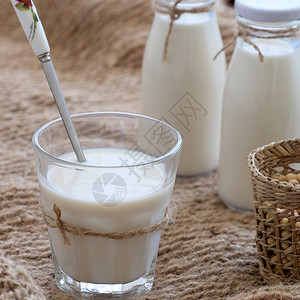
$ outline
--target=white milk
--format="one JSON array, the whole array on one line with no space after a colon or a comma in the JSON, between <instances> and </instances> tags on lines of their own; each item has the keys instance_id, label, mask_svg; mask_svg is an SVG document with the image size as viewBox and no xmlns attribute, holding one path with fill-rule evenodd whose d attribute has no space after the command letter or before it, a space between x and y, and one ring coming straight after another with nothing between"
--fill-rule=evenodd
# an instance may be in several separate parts
<instances>
[{"instance_id":1,"label":"white milk","mask_svg":"<svg viewBox=\"0 0 300 300\"><path fill-rule=\"evenodd\" d=\"M294 50L287 42L279 41L255 40L255 44L259 47L264 57L264 62L260 63L257 51L251 46L247 44L241 45L241 40L237 45L228 72L228 76L224 90L221 151L219 173L219 195L226 205L234 208L246 210L253 209L253 196L247 162L247 156L253 150L268 143L288 138L300 137L300 49Z\"/></svg>"},{"instance_id":2,"label":"white milk","mask_svg":"<svg viewBox=\"0 0 300 300\"><path fill-rule=\"evenodd\" d=\"M142 110L144 114L166 121L180 131L183 138L183 144L178 171L178 175L194 175L207 172L217 168L219 160L220 133L223 84L225 80L226 64L223 52L215 62L212 58L223 46L214 11L209 13L193 14L184 13L174 24L170 38L166 61L162 61L165 40L170 24L170 16L156 12L144 55L142 77Z\"/></svg>"},{"instance_id":3,"label":"white milk","mask_svg":"<svg viewBox=\"0 0 300 300\"><path fill-rule=\"evenodd\" d=\"M72 225L79 226L98 232L122 232L143 227L157 222L164 217L165 210L171 199L173 184L162 189L166 174L162 163L146 170L141 168L136 174L130 173L130 168L111 170L87 169L82 172L75 170L54 166L48 171L47 178L48 183L40 181L41 199L46 210L54 216L52 209L55 204L62 210L62 219ZM69 235L71 246L65 245L59 229L48 228L49 236L59 264L63 271L77 281L96 283L127 283L139 278L149 271L152 263L156 259L161 232L159 231L140 237L117 241L117 240L95 237ZM99 176L113 172L126 180L126 194L120 203L110 206L99 203L95 200L93 192L93 185ZM120 158L130 160L125 150L115 149L90 149L85 152L89 164L115 166L120 165ZM105 194L110 195L116 192L116 187L112 184L107 184L104 189ZM66 160L77 161L73 153L62 156ZM141 176L140 181L136 175ZM119 192L123 193L121 187Z\"/></svg>"}]
</instances>

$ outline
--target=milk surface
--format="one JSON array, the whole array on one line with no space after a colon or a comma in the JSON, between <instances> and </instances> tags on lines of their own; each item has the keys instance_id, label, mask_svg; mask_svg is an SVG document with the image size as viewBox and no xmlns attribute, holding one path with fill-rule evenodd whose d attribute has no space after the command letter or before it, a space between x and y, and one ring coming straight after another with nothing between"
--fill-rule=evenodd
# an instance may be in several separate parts
<instances>
[{"instance_id":1,"label":"milk surface","mask_svg":"<svg viewBox=\"0 0 300 300\"><path fill-rule=\"evenodd\" d=\"M225 57L223 53L214 62L213 57L223 46L214 11L209 13L193 14L184 13L174 23L169 42L166 61L162 60L165 40L170 24L170 16L156 12L144 54L142 76L142 110L144 114L166 121L180 131L183 138L183 144L178 171L178 175L195 175L209 171L218 167L219 157L220 135L223 83L224 85L226 68Z\"/></svg>"},{"instance_id":2,"label":"milk surface","mask_svg":"<svg viewBox=\"0 0 300 300\"><path fill-rule=\"evenodd\" d=\"M300 49L295 50L287 42L256 39L254 43L259 47L264 57L264 62L260 63L257 51L250 45L238 42L228 72L228 76L225 84L224 93L221 148L219 174L219 182L218 193L225 204L236 209L249 210L253 209L253 195L247 163L247 155L256 148L272 142L300 136L300 86L299 82L300 76Z\"/></svg>"},{"instance_id":3,"label":"milk surface","mask_svg":"<svg viewBox=\"0 0 300 300\"><path fill-rule=\"evenodd\" d=\"M79 226L97 232L122 232L143 227L157 222L163 219L165 210L171 199L173 183L163 189L163 184L166 177L165 169L163 164L158 164L145 170L142 166L134 175L131 168L104 169L88 168L82 170L78 169L69 169L56 166L51 166L47 174L47 180L40 180L41 200L47 212L53 215L53 205L56 204L62 210L62 219L72 225ZM49 227L48 230L53 249L59 264L63 271L77 281L96 283L126 283L136 279L148 272L153 261L156 257L159 245L160 231L136 238L121 240L117 240L95 237L69 235L71 246L65 245L59 229ZM84 151L89 165L120 166L120 160L126 160L130 164L130 158L127 150L117 149L90 149ZM119 202L108 202L102 197L99 201L99 194L110 195L119 191ZM77 161L73 153L62 156L63 160ZM114 180L118 176L122 177L126 184ZM99 182L99 177L102 185L95 188L95 182Z\"/></svg>"}]
</instances>

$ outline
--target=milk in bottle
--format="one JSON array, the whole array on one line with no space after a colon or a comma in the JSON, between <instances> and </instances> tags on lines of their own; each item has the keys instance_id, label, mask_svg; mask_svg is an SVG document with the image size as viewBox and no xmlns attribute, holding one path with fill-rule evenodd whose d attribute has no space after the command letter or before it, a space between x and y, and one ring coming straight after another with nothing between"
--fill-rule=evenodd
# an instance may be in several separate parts
<instances>
[{"instance_id":1,"label":"milk in bottle","mask_svg":"<svg viewBox=\"0 0 300 300\"><path fill-rule=\"evenodd\" d=\"M253 199L247 161L247 155L254 149L274 141L300 136L300 47L299 30L300 10L300 2L291 0L283 1L251 0L236 0L235 4L238 16L239 35L229 68L224 90L223 105L222 128L218 193L225 204L231 208L243 210L251 210Z\"/></svg>"},{"instance_id":2,"label":"milk in bottle","mask_svg":"<svg viewBox=\"0 0 300 300\"><path fill-rule=\"evenodd\" d=\"M142 75L142 110L144 114L166 121L179 130L183 137L183 146L179 165L178 174L185 176L195 175L207 172L217 168L219 161L220 129L223 85L225 80L226 65L224 52L217 60L213 60L214 55L223 47L215 12L213 8L214 1L210 0L195 1L185 0L174 6L175 0L155 0L155 15L151 30L144 53ZM171 15L174 7L175 14ZM170 24L173 17L171 29Z\"/></svg>"}]
</instances>

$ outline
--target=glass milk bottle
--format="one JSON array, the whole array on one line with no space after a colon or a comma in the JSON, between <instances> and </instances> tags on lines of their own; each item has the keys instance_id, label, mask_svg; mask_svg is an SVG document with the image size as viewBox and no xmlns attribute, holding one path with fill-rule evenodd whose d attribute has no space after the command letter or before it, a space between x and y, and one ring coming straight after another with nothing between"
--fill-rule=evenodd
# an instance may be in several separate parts
<instances>
[{"instance_id":1,"label":"glass milk bottle","mask_svg":"<svg viewBox=\"0 0 300 300\"><path fill-rule=\"evenodd\" d=\"M142 110L144 114L160 119L172 125L179 130L183 137L183 143L178 174L184 176L190 176L208 172L217 168L219 161L219 154L222 96L226 70L226 64L224 52L214 61L214 56L223 46L214 8L215 1L209 0L184 0L180 1L168 0L156 0L154 4L155 10L154 20L144 53L142 73Z\"/></svg>"},{"instance_id":2,"label":"glass milk bottle","mask_svg":"<svg viewBox=\"0 0 300 300\"><path fill-rule=\"evenodd\" d=\"M224 89L220 161L219 172L219 183L218 192L220 197L228 207L240 210L253 210L253 199L251 185L247 163L247 155L254 149L274 141L278 141L283 139L300 137L300 40L299 35L300 1L288 0L281 1L269 0L236 0L235 5L238 15L237 19L239 30L236 46L228 71Z\"/></svg>"}]
</instances>

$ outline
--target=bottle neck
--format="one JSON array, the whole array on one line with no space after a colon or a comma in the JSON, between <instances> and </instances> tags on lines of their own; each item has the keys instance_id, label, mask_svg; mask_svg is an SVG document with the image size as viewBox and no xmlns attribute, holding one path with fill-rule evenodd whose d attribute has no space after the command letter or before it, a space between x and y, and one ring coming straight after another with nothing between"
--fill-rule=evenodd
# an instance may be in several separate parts
<instances>
[{"instance_id":1,"label":"bottle neck","mask_svg":"<svg viewBox=\"0 0 300 300\"><path fill-rule=\"evenodd\" d=\"M290 38L298 38L299 40L300 34L300 21L278 22L260 22L248 19L238 16L237 19L239 31L243 34L249 37L259 38L263 39Z\"/></svg>"},{"instance_id":2,"label":"bottle neck","mask_svg":"<svg viewBox=\"0 0 300 300\"><path fill-rule=\"evenodd\" d=\"M172 14L174 18L174 19L178 19L182 13L195 13L208 12L212 10L216 0L163 0L155 0L154 3L154 10L157 12L167 14L171 16Z\"/></svg>"},{"instance_id":3,"label":"bottle neck","mask_svg":"<svg viewBox=\"0 0 300 300\"><path fill-rule=\"evenodd\" d=\"M258 22L240 17L237 18L238 24L238 38L237 45L242 48L258 52L260 61L263 62L266 55L271 56L276 56L288 54L300 47L300 29L299 31L300 21L286 22Z\"/></svg>"},{"instance_id":4,"label":"bottle neck","mask_svg":"<svg viewBox=\"0 0 300 300\"><path fill-rule=\"evenodd\" d=\"M287 22L260 22L248 19L238 16L237 19L238 27L238 31L232 40L215 55L214 59L227 48L233 44L237 40L236 47L249 48L258 53L259 59L263 63L265 53L270 54L286 53L300 48L300 22L299 20Z\"/></svg>"}]
</instances>

